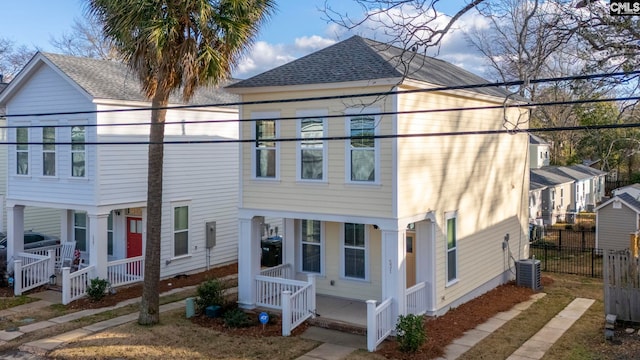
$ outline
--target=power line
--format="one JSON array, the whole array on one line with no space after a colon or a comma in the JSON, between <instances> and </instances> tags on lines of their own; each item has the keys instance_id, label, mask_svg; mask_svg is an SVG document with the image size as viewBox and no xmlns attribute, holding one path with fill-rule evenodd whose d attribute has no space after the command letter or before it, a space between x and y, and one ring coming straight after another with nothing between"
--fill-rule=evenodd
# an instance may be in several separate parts
<instances>
[{"instance_id":1,"label":"power line","mask_svg":"<svg viewBox=\"0 0 640 360\"><path fill-rule=\"evenodd\" d=\"M340 114L330 114L319 116L315 115L305 116L278 117L253 119L219 119L188 121L177 121L165 122L164 125L182 125L197 124L220 123L238 123L271 120L281 121L320 118L343 118L346 116L379 116L400 115L468 111L487 110L508 108L537 107L568 105L573 105L608 102L631 101L635 101L640 100L640 96L630 96L626 97L587 99L539 102L531 102L523 105L519 104L489 105L485 106L414 110L383 112L365 112L354 115ZM10 125L0 126L0 129L31 128L40 128L44 127L59 128L71 128L80 126L85 127L110 127L147 126L158 125L147 122L137 122L133 123L93 124L57 124L35 125Z\"/></svg>"},{"instance_id":2,"label":"power line","mask_svg":"<svg viewBox=\"0 0 640 360\"><path fill-rule=\"evenodd\" d=\"M289 99L264 100L241 102L220 103L206 104L198 104L161 107L144 107L124 109L94 110L44 113L18 114L6 114L7 117L36 117L49 116L72 115L94 114L99 113L113 113L137 111L165 110L180 109L193 109L211 107L224 107L248 105L256 105L300 102L330 100L336 100L360 97L376 97L403 94L421 93L477 89L491 87L506 87L526 84L524 80L515 80L515 81L462 85L446 86L423 89L402 90L356 94L349 94L326 96ZM640 70L626 72L604 73L548 78L527 80L527 84L537 83L556 82L560 82L576 80L590 80L599 78L603 78L623 76L640 75ZM523 100L523 105L527 105L526 100Z\"/></svg>"}]
</instances>

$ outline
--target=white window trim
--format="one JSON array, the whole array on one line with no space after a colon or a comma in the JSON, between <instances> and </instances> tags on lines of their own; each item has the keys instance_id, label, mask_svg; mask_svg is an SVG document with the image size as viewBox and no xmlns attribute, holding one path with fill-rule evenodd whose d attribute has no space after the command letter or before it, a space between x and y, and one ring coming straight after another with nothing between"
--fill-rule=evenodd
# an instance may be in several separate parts
<instances>
[{"instance_id":1,"label":"white window trim","mask_svg":"<svg viewBox=\"0 0 640 360\"><path fill-rule=\"evenodd\" d=\"M345 182L349 184L368 185L379 185L381 176L380 165L380 144L379 139L375 138L374 141L374 169L375 177L374 181L356 181L351 179L351 143L349 138L345 142ZM351 134L351 117L366 116L369 114L380 114L380 108L352 108L345 110L345 135L350 138ZM378 136L379 132L380 115L371 115L374 119L374 135Z\"/></svg>"},{"instance_id":2,"label":"white window trim","mask_svg":"<svg viewBox=\"0 0 640 360\"><path fill-rule=\"evenodd\" d=\"M345 274L345 233L345 223L341 223L340 230L341 233L340 238L340 275L341 279L353 281L364 282L369 282L370 277L369 264L369 225L365 224L364 225L365 244L364 249L365 265L364 263L365 271L365 277L361 278L347 277Z\"/></svg>"},{"instance_id":3,"label":"white window trim","mask_svg":"<svg viewBox=\"0 0 640 360\"><path fill-rule=\"evenodd\" d=\"M191 201L177 201L175 202L171 202L171 244L170 242L171 250L171 260L173 260L192 256L191 248L192 238L193 235L192 230L193 228L191 220L192 214ZM186 206L188 210L188 218L187 222L188 226L186 230L188 234L187 239L187 254L176 255L175 252L175 208L180 207L184 207Z\"/></svg>"},{"instance_id":4,"label":"white window trim","mask_svg":"<svg viewBox=\"0 0 640 360\"><path fill-rule=\"evenodd\" d=\"M322 140L322 155L323 159L322 170L323 172L322 179L303 179L301 175L302 171L302 146L301 141L296 141L296 181L316 183L321 182L327 182L328 176L327 172L328 170L328 144L326 140ZM328 123L327 118L328 114L328 110L301 110L296 113L296 117L312 117L323 118L323 137L327 137L328 131ZM298 119L296 131L297 137L301 138L301 127L302 119Z\"/></svg>"},{"instance_id":5,"label":"white window trim","mask_svg":"<svg viewBox=\"0 0 640 360\"><path fill-rule=\"evenodd\" d=\"M58 157L59 153L59 148L57 144L59 137L59 133L58 128L53 125L43 125L40 132L41 136L42 143L41 150L42 157L41 168L41 173L42 177L49 179L55 178L59 178L59 161ZM44 137L44 128L54 128L54 150L45 150ZM54 153L54 175L45 175L44 172L45 158L45 153Z\"/></svg>"},{"instance_id":6,"label":"white window trim","mask_svg":"<svg viewBox=\"0 0 640 360\"><path fill-rule=\"evenodd\" d=\"M69 178L74 179L84 179L88 177L87 145L82 145L84 146L83 150L74 150L73 145L72 128L77 126L84 128L84 142L87 143L87 126L84 124L70 124L69 131L70 140L71 145L69 146L70 152L69 162L70 161L69 167L70 171L69 174ZM84 153L84 176L73 176L73 155L76 153Z\"/></svg>"},{"instance_id":7,"label":"white window trim","mask_svg":"<svg viewBox=\"0 0 640 360\"><path fill-rule=\"evenodd\" d=\"M77 240L75 236L76 232L75 230L78 229L84 229L85 231L85 235L84 244L85 250L81 252L88 252L89 250L89 243L88 245L89 239L89 222L88 213L83 211L74 211L72 216L73 226L72 225L73 233L73 239L76 243L76 249L78 246L78 238ZM84 214L85 218L85 227L82 227L76 226L75 221L75 216L79 214Z\"/></svg>"},{"instance_id":8,"label":"white window trim","mask_svg":"<svg viewBox=\"0 0 640 360\"><path fill-rule=\"evenodd\" d=\"M445 266L445 282L446 280L445 288L455 284L459 281L460 277L459 268L459 242L458 219L458 215L456 210L451 212L445 212L445 220L443 228L444 232ZM449 219L455 219L455 231L456 235L455 242L456 244L454 248L455 250L455 262L456 276L453 280L449 280L448 268L449 268L448 259L448 255L450 250L448 247L448 223L447 225Z\"/></svg>"},{"instance_id":9,"label":"white window trim","mask_svg":"<svg viewBox=\"0 0 640 360\"><path fill-rule=\"evenodd\" d=\"M32 146L28 144L31 140L32 136L32 133L28 123L15 123L16 128L13 132L15 145L12 146L13 154L15 161L13 165L13 170L11 174L18 177L31 177L33 169L32 154ZM17 128L25 128L27 132L27 150L17 150ZM23 152L27 153L27 174L18 174L17 170L18 162L18 152Z\"/></svg>"},{"instance_id":10,"label":"white window trim","mask_svg":"<svg viewBox=\"0 0 640 360\"><path fill-rule=\"evenodd\" d=\"M303 271L303 243L302 228L301 224L302 220L312 220L310 219L301 219L299 228L298 232L300 241L299 242L298 250L299 260L300 258L298 271L302 273L311 274L315 274L319 276L325 276L325 221L320 221L320 244L310 243L311 244L320 246L320 271L319 273L307 271Z\"/></svg>"},{"instance_id":11,"label":"white window trim","mask_svg":"<svg viewBox=\"0 0 640 360\"><path fill-rule=\"evenodd\" d=\"M254 140L251 147L252 155L251 154L252 177L254 180L267 181L280 181L280 141L275 141L275 156L276 162L275 177L272 178L268 177L258 177L256 171L257 163L257 159L256 155L257 151L256 140L257 135L256 128L256 120L268 120L275 119L275 136L277 140L280 136L280 120L276 120L281 117L279 112L255 112L251 114L252 121L250 122L252 138Z\"/></svg>"}]
</instances>

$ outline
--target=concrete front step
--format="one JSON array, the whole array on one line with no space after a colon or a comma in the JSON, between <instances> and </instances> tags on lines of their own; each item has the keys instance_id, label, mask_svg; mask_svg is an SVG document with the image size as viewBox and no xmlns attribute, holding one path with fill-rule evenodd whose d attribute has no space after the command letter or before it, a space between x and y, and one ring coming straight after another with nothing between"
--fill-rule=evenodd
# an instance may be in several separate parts
<instances>
[{"instance_id":1,"label":"concrete front step","mask_svg":"<svg viewBox=\"0 0 640 360\"><path fill-rule=\"evenodd\" d=\"M359 325L345 322L320 316L307 320L309 325L323 328L327 329L336 330L343 332L359 335L366 335L367 331L366 327Z\"/></svg>"}]
</instances>

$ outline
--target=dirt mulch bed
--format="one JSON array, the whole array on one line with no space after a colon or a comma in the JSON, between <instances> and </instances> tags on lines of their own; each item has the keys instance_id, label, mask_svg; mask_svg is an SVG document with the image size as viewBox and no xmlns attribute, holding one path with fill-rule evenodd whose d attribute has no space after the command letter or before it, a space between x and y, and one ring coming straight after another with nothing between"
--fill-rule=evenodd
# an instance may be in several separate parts
<instances>
[{"instance_id":1,"label":"dirt mulch bed","mask_svg":"<svg viewBox=\"0 0 640 360\"><path fill-rule=\"evenodd\" d=\"M161 293L174 289L189 286L197 285L209 279L220 278L237 273L237 263L214 268L210 270L188 275L178 275L174 277L166 279L160 281L159 289ZM67 305L69 309L92 309L112 306L122 301L142 296L142 283L129 286L116 288L116 293L107 295L99 301L93 301L86 297L75 301Z\"/></svg>"},{"instance_id":2,"label":"dirt mulch bed","mask_svg":"<svg viewBox=\"0 0 640 360\"><path fill-rule=\"evenodd\" d=\"M282 326L281 317L275 314L269 313L269 322L263 326L258 319L259 311L245 311L247 314L250 321L250 325L245 327L236 328L225 325L224 319L220 317L211 318L203 314L196 316L191 319L194 324L209 328L232 335L254 337L263 337L282 336ZM296 336L301 334L308 328L308 324L306 322L292 330L292 336Z\"/></svg>"}]
</instances>

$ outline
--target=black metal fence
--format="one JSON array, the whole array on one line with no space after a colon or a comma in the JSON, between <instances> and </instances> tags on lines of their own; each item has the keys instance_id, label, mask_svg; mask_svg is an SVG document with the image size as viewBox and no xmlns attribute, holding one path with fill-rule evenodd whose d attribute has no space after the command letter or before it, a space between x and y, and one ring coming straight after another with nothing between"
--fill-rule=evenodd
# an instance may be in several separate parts
<instances>
[{"instance_id":1,"label":"black metal fence","mask_svg":"<svg viewBox=\"0 0 640 360\"><path fill-rule=\"evenodd\" d=\"M602 250L593 247L571 246L560 246L546 242L537 242L531 244L530 251L530 255L541 261L541 271L587 276L597 278L602 276L603 263Z\"/></svg>"},{"instance_id":2,"label":"black metal fence","mask_svg":"<svg viewBox=\"0 0 640 360\"><path fill-rule=\"evenodd\" d=\"M594 277L602 277L602 250L595 248L595 232L593 229L583 230L547 228L531 244L530 251L530 255L541 261L541 270L549 272L572 274Z\"/></svg>"}]
</instances>

